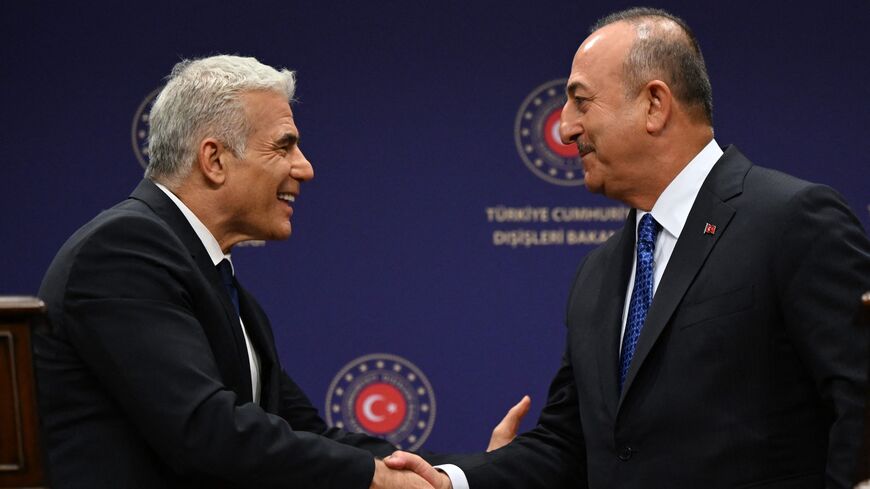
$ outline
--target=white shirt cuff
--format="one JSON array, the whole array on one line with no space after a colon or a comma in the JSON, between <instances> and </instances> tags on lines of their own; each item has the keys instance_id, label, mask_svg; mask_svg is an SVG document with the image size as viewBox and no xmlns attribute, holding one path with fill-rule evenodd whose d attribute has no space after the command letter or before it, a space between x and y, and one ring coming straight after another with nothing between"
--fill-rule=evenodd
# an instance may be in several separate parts
<instances>
[{"instance_id":1,"label":"white shirt cuff","mask_svg":"<svg viewBox=\"0 0 870 489\"><path fill-rule=\"evenodd\" d=\"M451 464L435 465L434 468L443 472L448 476L451 482L453 489L470 489L467 479L463 471L458 466Z\"/></svg>"}]
</instances>

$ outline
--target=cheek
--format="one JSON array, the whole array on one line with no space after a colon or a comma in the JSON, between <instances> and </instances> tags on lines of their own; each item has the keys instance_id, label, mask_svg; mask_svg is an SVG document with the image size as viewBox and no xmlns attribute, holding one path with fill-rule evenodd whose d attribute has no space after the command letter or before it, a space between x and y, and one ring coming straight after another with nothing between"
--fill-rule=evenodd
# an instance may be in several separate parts
<instances>
[{"instance_id":1,"label":"cheek","mask_svg":"<svg viewBox=\"0 0 870 489\"><path fill-rule=\"evenodd\" d=\"M618 140L620 128L620 119L611 113L604 113L603 111L594 117L590 117L586 125L590 139L594 139L600 141Z\"/></svg>"},{"instance_id":2,"label":"cheek","mask_svg":"<svg viewBox=\"0 0 870 489\"><path fill-rule=\"evenodd\" d=\"M636 130L634 121L624 116L622 117L615 117L607 120L600 132L599 139L606 141L608 152L612 152L623 153L635 138Z\"/></svg>"}]
</instances>

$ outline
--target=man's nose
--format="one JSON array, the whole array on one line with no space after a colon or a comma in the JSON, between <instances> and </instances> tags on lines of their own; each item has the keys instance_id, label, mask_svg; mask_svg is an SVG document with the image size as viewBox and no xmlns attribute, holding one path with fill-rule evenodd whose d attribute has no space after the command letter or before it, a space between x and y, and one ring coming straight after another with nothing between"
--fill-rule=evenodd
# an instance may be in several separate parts
<instances>
[{"instance_id":1,"label":"man's nose","mask_svg":"<svg viewBox=\"0 0 870 489\"><path fill-rule=\"evenodd\" d=\"M307 181L314 178L314 172L313 167L309 160L304 155L301 150L298 150L298 155L291 165L290 176L297 181Z\"/></svg>"},{"instance_id":2,"label":"man's nose","mask_svg":"<svg viewBox=\"0 0 870 489\"><path fill-rule=\"evenodd\" d=\"M569 100L562 109L560 120L559 132L561 141L564 145L574 144L582 131L580 125L571 113L573 109L570 105L571 101Z\"/></svg>"}]
</instances>

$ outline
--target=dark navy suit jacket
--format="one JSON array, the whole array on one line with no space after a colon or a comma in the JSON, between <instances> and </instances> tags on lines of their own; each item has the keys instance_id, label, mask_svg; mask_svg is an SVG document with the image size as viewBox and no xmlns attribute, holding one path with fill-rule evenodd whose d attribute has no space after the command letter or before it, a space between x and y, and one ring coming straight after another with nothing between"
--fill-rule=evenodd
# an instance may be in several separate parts
<instances>
[{"instance_id":1,"label":"dark navy suit jacket","mask_svg":"<svg viewBox=\"0 0 870 489\"><path fill-rule=\"evenodd\" d=\"M374 471L373 454L384 456L394 448L381 440L328 428L306 396L280 367L269 321L260 306L244 289L240 289L240 313L261 361L261 404L253 404L248 359L236 312L203 245L178 208L152 182L145 180L136 188L131 197L103 213L77 231L60 250L46 274L39 294L48 307L49 325L34 337L34 346L40 410L53 488L179 488L183 487L320 488L368 488Z\"/></svg>"},{"instance_id":2,"label":"dark navy suit jacket","mask_svg":"<svg viewBox=\"0 0 870 489\"><path fill-rule=\"evenodd\" d=\"M579 268L568 302L566 350L537 427L500 451L456 460L468 477L471 489L506 488L683 489L753 487L778 488L852 488L863 431L863 413L868 389L868 330L857 323L861 293L870 287L870 244L859 221L833 190L754 165L731 146L716 164L700 190L656 292L622 393L617 386L620 329L635 240L635 211L631 212L622 231L588 255ZM707 222L716 226L714 234L704 233Z\"/></svg>"}]
</instances>

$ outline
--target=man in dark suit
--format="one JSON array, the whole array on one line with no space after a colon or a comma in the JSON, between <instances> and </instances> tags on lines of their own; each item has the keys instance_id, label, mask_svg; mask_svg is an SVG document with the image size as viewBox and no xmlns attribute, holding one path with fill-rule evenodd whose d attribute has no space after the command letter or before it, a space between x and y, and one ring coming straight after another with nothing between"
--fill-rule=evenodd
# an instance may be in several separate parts
<instances>
[{"instance_id":1,"label":"man in dark suit","mask_svg":"<svg viewBox=\"0 0 870 489\"><path fill-rule=\"evenodd\" d=\"M713 138L711 89L701 53L692 32L680 19L653 9L631 9L605 18L594 27L573 60L561 122L562 142L576 144L583 158L586 187L633 207L623 229L583 260L567 303L567 348L537 427L501 449L485 455L456 458L471 488L730 488L735 487L850 488L855 481L868 385L868 330L857 325L861 293L870 286L870 244L860 223L834 190L754 165L732 145L723 151ZM389 466L431 471L420 458L398 453L386 460Z\"/></svg>"},{"instance_id":2,"label":"man in dark suit","mask_svg":"<svg viewBox=\"0 0 870 489\"><path fill-rule=\"evenodd\" d=\"M233 246L243 240L286 239L290 234L294 200L299 197L301 183L313 178L313 169L297 145L299 136L290 105L295 85L293 72L276 70L249 58L220 56L178 63L151 111L150 162L145 178L128 198L79 229L62 247L47 272L39 293L48 307L49 326L35 336L35 352L41 416L53 488L166 488L197 487L306 488L431 487L415 473L388 469L377 459L394 449L384 441L327 427L302 391L280 367L268 318L258 304L235 280L229 255Z\"/></svg>"}]
</instances>

